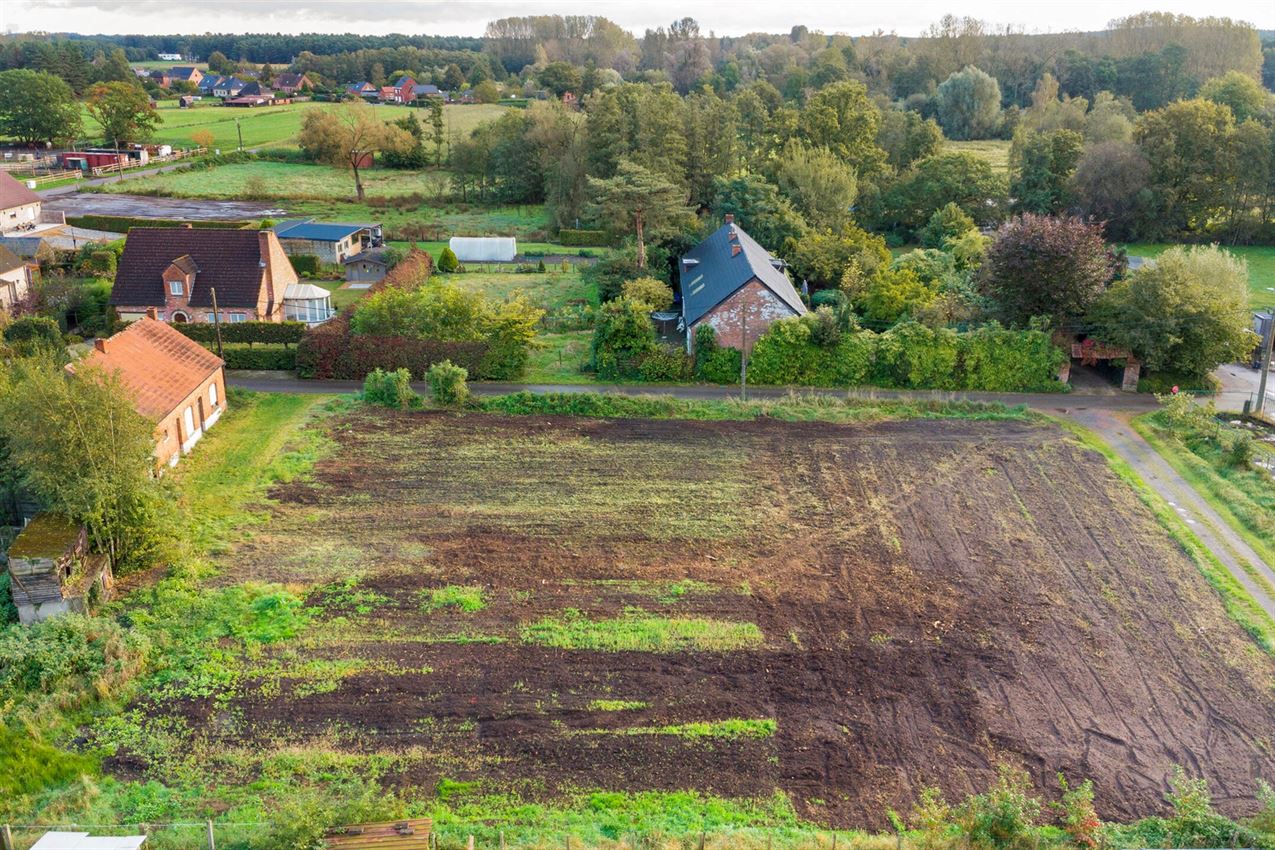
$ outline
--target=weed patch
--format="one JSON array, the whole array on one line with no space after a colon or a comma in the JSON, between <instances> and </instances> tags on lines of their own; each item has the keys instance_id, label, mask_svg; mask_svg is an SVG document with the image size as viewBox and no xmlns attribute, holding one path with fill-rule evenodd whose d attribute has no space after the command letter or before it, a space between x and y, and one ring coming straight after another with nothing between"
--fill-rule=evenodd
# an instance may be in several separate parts
<instances>
[{"instance_id":1,"label":"weed patch","mask_svg":"<svg viewBox=\"0 0 1275 850\"><path fill-rule=\"evenodd\" d=\"M670 618L651 616L638 609L631 609L620 617L593 620L577 609L569 609L558 617L546 617L526 627L521 634L522 640L527 643L577 650L667 652L690 651L726 651L756 648L763 643L764 637L756 624L697 618Z\"/></svg>"},{"instance_id":2,"label":"weed patch","mask_svg":"<svg viewBox=\"0 0 1275 850\"><path fill-rule=\"evenodd\" d=\"M439 588L428 588L420 592L422 611L431 612L446 608L453 608L465 613L473 613L481 610L486 606L484 590L481 586L466 586L451 585Z\"/></svg>"}]
</instances>

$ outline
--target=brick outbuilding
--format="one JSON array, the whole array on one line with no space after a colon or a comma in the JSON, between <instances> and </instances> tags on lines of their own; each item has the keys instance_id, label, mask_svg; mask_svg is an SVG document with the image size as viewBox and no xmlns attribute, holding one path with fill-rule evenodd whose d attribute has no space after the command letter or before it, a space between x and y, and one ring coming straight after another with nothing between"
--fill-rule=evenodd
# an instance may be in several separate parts
<instances>
[{"instance_id":1,"label":"brick outbuilding","mask_svg":"<svg viewBox=\"0 0 1275 850\"><path fill-rule=\"evenodd\" d=\"M748 350L775 320L806 314L807 309L782 268L782 262L773 257L734 222L729 214L722 226L683 257L679 264L683 317L688 352L692 350L695 332L698 326L706 324L714 328L720 346Z\"/></svg>"},{"instance_id":2,"label":"brick outbuilding","mask_svg":"<svg viewBox=\"0 0 1275 850\"><path fill-rule=\"evenodd\" d=\"M66 368L75 374L95 369L115 375L129 394L138 413L155 424L156 464L174 466L182 455L190 452L208 428L216 423L226 408L224 364L215 354L158 319L153 308L144 317L108 339L97 339L93 353Z\"/></svg>"}]
</instances>

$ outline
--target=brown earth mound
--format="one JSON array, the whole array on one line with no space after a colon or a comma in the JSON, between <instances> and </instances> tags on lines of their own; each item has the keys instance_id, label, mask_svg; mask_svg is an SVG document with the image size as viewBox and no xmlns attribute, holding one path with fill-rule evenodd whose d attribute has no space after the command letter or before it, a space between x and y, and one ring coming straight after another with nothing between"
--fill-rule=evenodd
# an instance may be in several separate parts
<instances>
[{"instance_id":1,"label":"brown earth mound","mask_svg":"<svg viewBox=\"0 0 1275 850\"><path fill-rule=\"evenodd\" d=\"M267 748L321 741L351 753L399 753L387 780L428 789L444 776L548 798L572 789L701 789L729 796L788 792L804 815L838 825L883 826L885 808L907 809L921 786L938 784L950 798L986 788L1001 760L1022 764L1045 794L1056 788L1056 773L1094 780L1100 814L1125 819L1158 812L1173 764L1210 778L1219 806L1233 815L1252 809L1256 777L1275 777L1273 665L1226 616L1216 593L1100 457L1043 424L936 421L859 425L584 420L361 413L334 422L337 451L307 480L276 489L272 524L226 559L227 576L305 583L324 614L286 657L290 669L317 660L347 665L318 685L302 676L244 686L230 698L161 703L148 709ZM547 646L528 641L527 626L574 616L595 622L644 616L757 624L761 646L712 651L607 651ZM775 733L714 737L684 725L733 719L774 719ZM482 610L465 611L430 598L431 588L482 587Z\"/></svg>"}]
</instances>

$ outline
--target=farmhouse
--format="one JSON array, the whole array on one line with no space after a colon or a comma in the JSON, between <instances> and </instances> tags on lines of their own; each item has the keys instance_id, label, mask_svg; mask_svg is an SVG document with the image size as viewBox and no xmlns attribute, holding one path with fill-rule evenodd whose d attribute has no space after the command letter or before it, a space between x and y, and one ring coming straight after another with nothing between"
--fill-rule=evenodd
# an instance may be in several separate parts
<instances>
[{"instance_id":1,"label":"farmhouse","mask_svg":"<svg viewBox=\"0 0 1275 850\"><path fill-rule=\"evenodd\" d=\"M204 75L197 85L201 95L213 95L218 85L227 79L224 75Z\"/></svg>"},{"instance_id":2,"label":"farmhouse","mask_svg":"<svg viewBox=\"0 0 1275 850\"><path fill-rule=\"evenodd\" d=\"M0 232L9 232L20 229L29 229L40 221L41 197L25 185L4 172L0 172Z\"/></svg>"},{"instance_id":3,"label":"farmhouse","mask_svg":"<svg viewBox=\"0 0 1275 850\"><path fill-rule=\"evenodd\" d=\"M240 92L244 87L246 83L236 77L232 76L223 78L213 87L213 95L220 98L232 98L238 96Z\"/></svg>"},{"instance_id":4,"label":"farmhouse","mask_svg":"<svg viewBox=\"0 0 1275 850\"><path fill-rule=\"evenodd\" d=\"M169 74L171 81L189 83L198 86L202 80L204 76L203 72L197 68L192 66L176 66L170 69Z\"/></svg>"},{"instance_id":5,"label":"farmhouse","mask_svg":"<svg viewBox=\"0 0 1275 850\"><path fill-rule=\"evenodd\" d=\"M90 604L108 599L114 582L108 556L88 554L86 529L59 514L41 513L31 520L13 541L8 552L8 569L13 600L21 623L28 625L67 612L86 613Z\"/></svg>"},{"instance_id":6,"label":"farmhouse","mask_svg":"<svg viewBox=\"0 0 1275 850\"><path fill-rule=\"evenodd\" d=\"M366 248L381 245L381 224L315 222L311 219L281 221L273 229L287 254L294 256L305 255L317 256L323 264L341 264L349 257L357 255Z\"/></svg>"},{"instance_id":7,"label":"farmhouse","mask_svg":"<svg viewBox=\"0 0 1275 850\"><path fill-rule=\"evenodd\" d=\"M727 215L724 225L686 254L679 263L683 321L688 352L693 343L695 329L703 323L715 328L719 345L740 349L751 346L775 320L806 314L807 309L782 268L782 264L733 222L733 215Z\"/></svg>"},{"instance_id":8,"label":"farmhouse","mask_svg":"<svg viewBox=\"0 0 1275 850\"><path fill-rule=\"evenodd\" d=\"M124 321L138 320L154 307L160 320L177 323L213 321L213 292L222 322L259 321L283 321L283 297L287 287L299 280L277 236L271 231L186 228L133 228L129 233L118 266L110 301Z\"/></svg>"},{"instance_id":9,"label":"farmhouse","mask_svg":"<svg viewBox=\"0 0 1275 850\"><path fill-rule=\"evenodd\" d=\"M430 84L418 84L413 86L413 99L430 98L446 98L446 92L441 91L436 85Z\"/></svg>"},{"instance_id":10,"label":"farmhouse","mask_svg":"<svg viewBox=\"0 0 1275 850\"><path fill-rule=\"evenodd\" d=\"M215 354L156 318L156 312L153 308L142 318L108 339L98 339L92 352L82 360L67 366L69 371L82 373L87 368L96 368L116 376L130 395L139 414L155 423L156 465L175 465L182 454L189 453L205 431L217 422L225 408L224 363Z\"/></svg>"},{"instance_id":11,"label":"farmhouse","mask_svg":"<svg viewBox=\"0 0 1275 850\"><path fill-rule=\"evenodd\" d=\"M410 76L403 76L390 85L382 87L379 92L379 100L383 103L410 103L414 98L414 90L417 84Z\"/></svg>"},{"instance_id":12,"label":"farmhouse","mask_svg":"<svg viewBox=\"0 0 1275 850\"><path fill-rule=\"evenodd\" d=\"M150 79L162 88L169 88L173 80L167 71L155 70L148 75Z\"/></svg>"},{"instance_id":13,"label":"farmhouse","mask_svg":"<svg viewBox=\"0 0 1275 850\"><path fill-rule=\"evenodd\" d=\"M0 310L11 312L14 304L26 296L32 283L31 265L17 255L7 247L0 245Z\"/></svg>"},{"instance_id":14,"label":"farmhouse","mask_svg":"<svg viewBox=\"0 0 1275 850\"><path fill-rule=\"evenodd\" d=\"M350 94L367 99L377 99L379 95L379 89L371 83L365 81L361 81L347 86L346 91Z\"/></svg>"},{"instance_id":15,"label":"farmhouse","mask_svg":"<svg viewBox=\"0 0 1275 850\"><path fill-rule=\"evenodd\" d=\"M274 80L274 89L287 95L293 95L313 87L312 83L304 73L299 74L285 72L277 75Z\"/></svg>"}]
</instances>

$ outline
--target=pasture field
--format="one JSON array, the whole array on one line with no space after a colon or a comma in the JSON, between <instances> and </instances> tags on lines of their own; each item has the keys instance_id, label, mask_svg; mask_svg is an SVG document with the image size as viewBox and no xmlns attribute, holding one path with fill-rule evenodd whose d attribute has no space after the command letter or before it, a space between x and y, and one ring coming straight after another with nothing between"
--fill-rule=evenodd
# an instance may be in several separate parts
<instances>
[{"instance_id":1,"label":"pasture field","mask_svg":"<svg viewBox=\"0 0 1275 850\"><path fill-rule=\"evenodd\" d=\"M1056 772L1094 779L1100 813L1125 818L1159 811L1170 766L1190 757L1225 811L1253 808L1252 776L1275 772L1268 736L1275 725L1275 662L1232 622L1204 578L1105 461L1057 428L1016 412L901 418L895 409L864 402L837 422L784 421L773 415L735 422L391 411L344 405L298 432L299 407L283 405L293 434L269 444L308 446L311 460L260 493L234 462L263 443L257 420L210 434L207 453L178 480L215 507L200 536L215 539L206 594L249 593L254 613L216 646L214 667L177 660L124 706L77 727L74 746L101 757L103 793L179 821L196 809L250 821L264 794L307 787L345 796L392 791L401 810L435 814L453 847L473 828L463 817L494 818L515 845L539 846L554 809L617 825L609 840L650 826L635 802L691 793L687 831L709 822L886 826L886 807L907 811L922 785L940 784L950 799L986 787L1002 757L1024 763L1040 790L1056 789ZM239 650L238 637L255 629L271 636ZM121 611L143 617L145 594Z\"/></svg>"},{"instance_id":2,"label":"pasture field","mask_svg":"<svg viewBox=\"0 0 1275 850\"><path fill-rule=\"evenodd\" d=\"M1250 301L1253 307L1275 306L1275 246L1222 246L1228 251L1245 260L1248 264L1249 274ZM1176 245L1169 243L1130 243L1122 246L1130 256L1154 257Z\"/></svg>"},{"instance_id":3,"label":"pasture field","mask_svg":"<svg viewBox=\"0 0 1275 850\"><path fill-rule=\"evenodd\" d=\"M356 191L351 172L327 165L257 160L145 176L97 187L103 192L189 198L272 200L307 199L333 201L353 198ZM446 185L447 175L436 172L422 172L372 168L360 172L367 196L388 198L413 195L437 195L439 179Z\"/></svg>"},{"instance_id":4,"label":"pasture field","mask_svg":"<svg viewBox=\"0 0 1275 850\"><path fill-rule=\"evenodd\" d=\"M990 163L994 170L1000 174L1008 174L1011 141L998 139L984 140L958 141L947 140L943 141L943 152L965 152L970 153Z\"/></svg>"},{"instance_id":5,"label":"pasture field","mask_svg":"<svg viewBox=\"0 0 1275 850\"><path fill-rule=\"evenodd\" d=\"M237 119L243 134L243 144L248 149L262 148L295 147L295 140L307 110L331 105L315 101L250 108L224 107L214 98L208 98L191 108L181 110L174 101L162 101L158 107L163 123L157 128L153 141L187 148L194 144L191 134L201 129L213 132L214 146L226 154L238 148ZM505 108L492 104L450 104L443 107L448 138L457 139L467 137L477 125L483 121L499 117ZM426 110L404 106L376 105L376 114L386 120L396 120L411 112L424 122L428 114ZM84 110L84 133L95 138L101 126Z\"/></svg>"}]
</instances>

